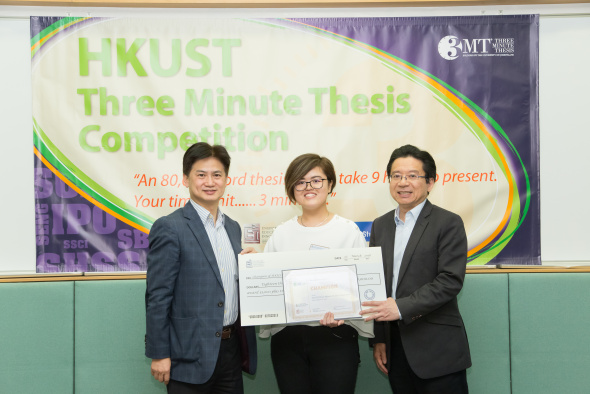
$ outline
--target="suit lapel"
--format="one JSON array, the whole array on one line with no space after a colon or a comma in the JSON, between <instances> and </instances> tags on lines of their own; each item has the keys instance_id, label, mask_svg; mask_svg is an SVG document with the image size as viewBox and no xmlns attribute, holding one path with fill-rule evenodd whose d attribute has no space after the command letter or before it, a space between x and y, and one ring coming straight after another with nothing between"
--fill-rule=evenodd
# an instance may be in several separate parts
<instances>
[{"instance_id":1,"label":"suit lapel","mask_svg":"<svg viewBox=\"0 0 590 394\"><path fill-rule=\"evenodd\" d=\"M432 204L427 200L418 218L407 244L402 260L400 268L399 277L397 282L398 288L410 263L415 250L418 245L423 234L429 223L429 216L432 210Z\"/></svg>"},{"instance_id":2,"label":"suit lapel","mask_svg":"<svg viewBox=\"0 0 590 394\"><path fill-rule=\"evenodd\" d=\"M225 222L224 226L228 235L231 244L235 254L237 255L241 252L242 248L241 243L241 236L239 232L240 231L236 231L236 226L230 226L230 219L226 214L225 218ZM237 256L236 261L237 263Z\"/></svg>"},{"instance_id":3,"label":"suit lapel","mask_svg":"<svg viewBox=\"0 0 590 394\"><path fill-rule=\"evenodd\" d=\"M189 200L184 208L184 215L187 220L187 224L195 237L206 259L210 265L220 285L223 287L223 285L215 255L207 233L201 219Z\"/></svg>"},{"instance_id":4,"label":"suit lapel","mask_svg":"<svg viewBox=\"0 0 590 394\"><path fill-rule=\"evenodd\" d=\"M396 225L395 224L395 211L392 211L385 222L384 236L385 242L380 243L382 248L383 248L382 253L384 257L384 273L386 281L386 293L390 294L392 290L393 270L393 259L395 240Z\"/></svg>"}]
</instances>

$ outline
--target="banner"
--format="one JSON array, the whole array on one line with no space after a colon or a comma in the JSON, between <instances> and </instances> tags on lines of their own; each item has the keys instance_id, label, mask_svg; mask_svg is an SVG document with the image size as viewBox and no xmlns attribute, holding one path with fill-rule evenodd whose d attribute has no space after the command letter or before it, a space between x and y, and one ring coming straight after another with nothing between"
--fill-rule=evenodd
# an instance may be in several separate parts
<instances>
[{"instance_id":1,"label":"banner","mask_svg":"<svg viewBox=\"0 0 590 394\"><path fill-rule=\"evenodd\" d=\"M220 203L221 210L241 224L245 243L261 251L276 226L301 212L289 201L284 190L284 173L291 160L302 153L317 153L334 161L338 182L328 201L330 210L356 222L368 238L372 220L395 207L385 172L392 150L409 143L431 152L437 163L437 180L429 200L462 216L469 239L469 264L540 264L538 94L538 15L412 18L242 19L160 19L31 17L31 40L36 216L37 272L106 271L146 270L147 235L154 220L183 206L190 196L182 183L182 154L191 144L201 141L224 145L231 155L230 182Z\"/></svg>"}]
</instances>

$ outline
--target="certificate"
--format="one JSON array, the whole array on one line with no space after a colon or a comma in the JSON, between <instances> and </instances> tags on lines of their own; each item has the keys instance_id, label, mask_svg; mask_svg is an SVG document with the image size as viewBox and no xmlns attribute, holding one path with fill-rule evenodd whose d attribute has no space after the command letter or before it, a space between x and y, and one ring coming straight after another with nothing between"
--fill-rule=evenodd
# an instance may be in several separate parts
<instances>
[{"instance_id":1,"label":"certificate","mask_svg":"<svg viewBox=\"0 0 590 394\"><path fill-rule=\"evenodd\" d=\"M283 270L283 285L287 323L302 322L322 319L326 312L333 312L336 319L342 319L359 318L360 305L358 289L358 282L356 272L356 265L290 270Z\"/></svg>"},{"instance_id":2,"label":"certificate","mask_svg":"<svg viewBox=\"0 0 590 394\"><path fill-rule=\"evenodd\" d=\"M277 324L288 324L321 320L327 311L334 313L336 319L362 319L359 313L362 309L361 302L371 300L386 300L383 270L381 248L333 249L238 255L241 322L242 326Z\"/></svg>"}]
</instances>

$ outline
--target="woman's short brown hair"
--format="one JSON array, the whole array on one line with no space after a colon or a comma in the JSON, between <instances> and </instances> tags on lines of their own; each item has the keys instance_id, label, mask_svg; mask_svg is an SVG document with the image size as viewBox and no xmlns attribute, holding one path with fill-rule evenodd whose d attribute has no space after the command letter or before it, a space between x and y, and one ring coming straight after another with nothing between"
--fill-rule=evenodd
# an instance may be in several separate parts
<instances>
[{"instance_id":1,"label":"woman's short brown hair","mask_svg":"<svg viewBox=\"0 0 590 394\"><path fill-rule=\"evenodd\" d=\"M333 164L329 159L312 153L309 153L298 156L291 162L286 171L285 178L285 189L288 197L292 203L296 203L294 192L295 185L300 180L310 171L318 166L325 174L328 180L329 194L333 191L336 185L336 176Z\"/></svg>"}]
</instances>

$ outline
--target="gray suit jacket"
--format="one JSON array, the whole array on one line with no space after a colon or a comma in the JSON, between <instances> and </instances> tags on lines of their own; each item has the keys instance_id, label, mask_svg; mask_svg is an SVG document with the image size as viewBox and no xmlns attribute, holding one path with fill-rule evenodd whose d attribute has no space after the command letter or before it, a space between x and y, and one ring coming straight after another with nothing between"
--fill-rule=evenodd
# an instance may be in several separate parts
<instances>
[{"instance_id":1,"label":"gray suit jacket","mask_svg":"<svg viewBox=\"0 0 590 394\"><path fill-rule=\"evenodd\" d=\"M182 208L155 221L149 235L150 250L147 259L148 265L146 285L146 356L153 359L170 357L172 361L171 379L194 384L204 383L211 377L218 358L223 322L225 295L219 270L214 253L204 226L194 207L189 202ZM254 327L249 327L239 331L241 342L243 369L254 374L256 367L256 344ZM225 227L236 256L241 250L241 231L238 223L225 216ZM250 364L245 367L244 359Z\"/></svg>"},{"instance_id":2,"label":"gray suit jacket","mask_svg":"<svg viewBox=\"0 0 590 394\"><path fill-rule=\"evenodd\" d=\"M396 292L396 301L403 320L395 322L376 322L374 327L375 335L374 343L387 343L387 350L390 351L390 335L389 324L398 324L402 342L409 363L415 374L424 379L442 376L465 369L471 366L469 346L456 298L463 285L467 260L467 242L463 222L459 216L434 205L426 201L407 244L400 269ZM394 221L395 211L391 211L373 221L369 246L380 246L382 250L387 296L391 296L392 287L394 243L396 226ZM388 353L388 360L392 359Z\"/></svg>"}]
</instances>

